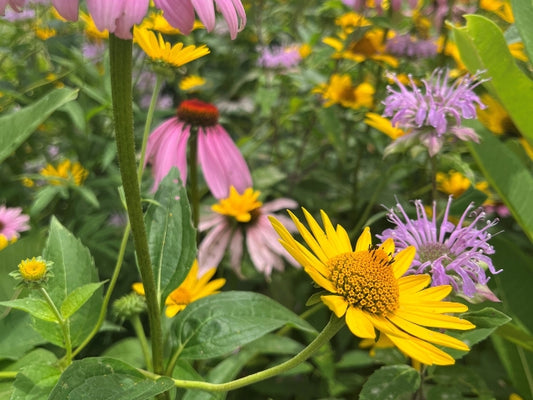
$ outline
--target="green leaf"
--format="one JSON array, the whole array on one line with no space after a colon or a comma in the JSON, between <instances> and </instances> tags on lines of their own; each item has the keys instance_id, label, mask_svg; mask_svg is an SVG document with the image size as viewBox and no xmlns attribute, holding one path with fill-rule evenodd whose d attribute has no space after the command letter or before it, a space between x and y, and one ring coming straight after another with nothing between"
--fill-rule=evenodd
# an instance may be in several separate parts
<instances>
[{"instance_id":1,"label":"green leaf","mask_svg":"<svg viewBox=\"0 0 533 400\"><path fill-rule=\"evenodd\" d=\"M56 110L65 104L73 100L77 97L78 91L68 88L61 88L52 91L31 105L13 113L0 117L0 125L2 128L0 136L0 163L15 151L36 129L41 124Z\"/></svg>"},{"instance_id":2,"label":"green leaf","mask_svg":"<svg viewBox=\"0 0 533 400\"><path fill-rule=\"evenodd\" d=\"M13 384L14 389L10 400L39 400L46 399L58 380L61 374L60 369L56 366L44 364L33 364L22 369L17 375Z\"/></svg>"},{"instance_id":3,"label":"green leaf","mask_svg":"<svg viewBox=\"0 0 533 400\"><path fill-rule=\"evenodd\" d=\"M38 345L45 343L45 341L40 334L30 328L31 319L30 315L24 312L16 310L11 310L8 315L0 320L0 330L2 339L0 341L0 359L11 359L18 360L28 351Z\"/></svg>"},{"instance_id":4,"label":"green leaf","mask_svg":"<svg viewBox=\"0 0 533 400\"><path fill-rule=\"evenodd\" d=\"M183 347L181 357L188 359L206 359L226 354L286 324L290 324L299 329L309 332L316 332L311 326L292 312L273 300L259 293L231 291L209 296L194 302L176 316L173 325L178 347Z\"/></svg>"},{"instance_id":5,"label":"green leaf","mask_svg":"<svg viewBox=\"0 0 533 400\"><path fill-rule=\"evenodd\" d=\"M461 28L453 27L454 38L460 52L461 58L471 73L474 73L478 70L486 70L485 76L492 78L484 84L488 91L500 101L521 133L533 144L533 114L530 109L530 104L533 104L533 81L526 76L518 67L509 50L501 30L495 23L484 17L477 15L468 15L464 17L467 22L466 26Z\"/></svg>"},{"instance_id":6,"label":"green leaf","mask_svg":"<svg viewBox=\"0 0 533 400\"><path fill-rule=\"evenodd\" d=\"M420 387L420 375L416 369L406 365L394 365L392 366L385 366L377 370L371 375L363 386L362 390L359 396L359 400L373 400L377 399L384 400L395 400L406 394L412 394Z\"/></svg>"},{"instance_id":7,"label":"green leaf","mask_svg":"<svg viewBox=\"0 0 533 400\"><path fill-rule=\"evenodd\" d=\"M533 335L526 331L522 328L515 324L507 323L496 330L496 334L509 341L533 353Z\"/></svg>"},{"instance_id":8,"label":"green leaf","mask_svg":"<svg viewBox=\"0 0 533 400\"><path fill-rule=\"evenodd\" d=\"M138 338L134 337L129 337L114 343L104 351L101 355L105 357L117 359L137 368L141 368L145 367L145 361L140 342Z\"/></svg>"},{"instance_id":9,"label":"green leaf","mask_svg":"<svg viewBox=\"0 0 533 400\"><path fill-rule=\"evenodd\" d=\"M477 132L481 138L481 142L478 144L468 142L468 146L479 167L492 188L496 191L509 209L511 213L533 244L533 214L531 211L533 208L533 177L529 171L510 149L505 146L500 140L488 131L481 129L477 129ZM498 159L498 163L493 161Z\"/></svg>"},{"instance_id":10,"label":"green leaf","mask_svg":"<svg viewBox=\"0 0 533 400\"><path fill-rule=\"evenodd\" d=\"M515 21L515 25L519 32L525 47L529 60L533 60L533 26L530 21L533 21L533 3L529 0L511 0L513 14Z\"/></svg>"},{"instance_id":11,"label":"green leaf","mask_svg":"<svg viewBox=\"0 0 533 400\"><path fill-rule=\"evenodd\" d=\"M58 322L57 318L50 306L45 300L37 298L22 298L18 299L13 300L0 302L1 306L9 307L27 312L32 315L32 316L41 320L52 322Z\"/></svg>"},{"instance_id":12,"label":"green leaf","mask_svg":"<svg viewBox=\"0 0 533 400\"><path fill-rule=\"evenodd\" d=\"M192 225L190 208L186 191L181 182L178 168L173 168L161 182L155 196L155 204L151 204L147 210L145 218L147 229L149 249L156 282L157 292L163 305L166 298L172 291L178 287L185 278L193 263L196 255L196 231Z\"/></svg>"},{"instance_id":13,"label":"green leaf","mask_svg":"<svg viewBox=\"0 0 533 400\"><path fill-rule=\"evenodd\" d=\"M98 290L105 282L99 282L97 283L90 283L74 289L73 291L68 294L61 306L60 310L63 317L65 320L71 316L89 300L96 290Z\"/></svg>"},{"instance_id":14,"label":"green leaf","mask_svg":"<svg viewBox=\"0 0 533 400\"><path fill-rule=\"evenodd\" d=\"M121 361L110 358L97 357L93 358L86 358L79 361L74 361L63 373L47 400L69 400L73 399L80 400L110 399L117 400L142 400L149 399L174 387L173 380L167 377L162 377L156 380L148 379L136 369Z\"/></svg>"},{"instance_id":15,"label":"green leaf","mask_svg":"<svg viewBox=\"0 0 533 400\"><path fill-rule=\"evenodd\" d=\"M511 318L499 311L491 307L487 307L481 310L466 313L460 316L473 323L476 327L475 329L461 332L455 331L446 332L451 336L455 337L464 342L470 347L480 342L488 337L499 327L509 322ZM444 350L457 360L466 354L467 352L448 348Z\"/></svg>"},{"instance_id":16,"label":"green leaf","mask_svg":"<svg viewBox=\"0 0 533 400\"><path fill-rule=\"evenodd\" d=\"M50 296L58 308L64 303L68 296L78 288L98 280L97 273L91 256L87 248L64 227L54 216L50 224L49 236L43 254L43 258L54 263L52 267L53 276L48 280L47 289ZM71 339L73 346L79 344L92 330L97 322L102 301L101 289L97 289L98 295L93 295L70 319L70 327ZM34 320L34 327L44 338L59 346L64 346L62 333L58 325L38 320Z\"/></svg>"}]
</instances>

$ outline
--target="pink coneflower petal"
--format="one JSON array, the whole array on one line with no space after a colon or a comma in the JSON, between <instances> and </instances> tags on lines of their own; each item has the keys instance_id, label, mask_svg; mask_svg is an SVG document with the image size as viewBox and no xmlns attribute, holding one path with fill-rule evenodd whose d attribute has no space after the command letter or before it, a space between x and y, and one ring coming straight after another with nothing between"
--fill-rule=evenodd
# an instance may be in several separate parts
<instances>
[{"instance_id":1,"label":"pink coneflower petal","mask_svg":"<svg viewBox=\"0 0 533 400\"><path fill-rule=\"evenodd\" d=\"M7 240L11 240L20 237L20 232L22 232L30 229L29 223L29 216L22 214L22 209L18 207L9 208L4 205L0 205L0 235L3 235Z\"/></svg>"},{"instance_id":2,"label":"pink coneflower petal","mask_svg":"<svg viewBox=\"0 0 533 400\"><path fill-rule=\"evenodd\" d=\"M232 230L223 217L220 218L220 223L216 226L205 236L198 249L198 254L199 274L201 275L211 268L218 265L224 256L227 247L232 237Z\"/></svg>"},{"instance_id":3,"label":"pink coneflower petal","mask_svg":"<svg viewBox=\"0 0 533 400\"><path fill-rule=\"evenodd\" d=\"M52 0L52 4L60 15L67 20L72 21L77 21L78 19L79 0Z\"/></svg>"}]
</instances>

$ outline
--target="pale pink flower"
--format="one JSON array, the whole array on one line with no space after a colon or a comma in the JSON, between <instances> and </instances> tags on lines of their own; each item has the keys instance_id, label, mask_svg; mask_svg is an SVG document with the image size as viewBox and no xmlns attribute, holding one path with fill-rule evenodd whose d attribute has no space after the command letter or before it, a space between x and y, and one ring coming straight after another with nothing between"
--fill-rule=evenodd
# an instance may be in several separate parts
<instances>
[{"instance_id":1,"label":"pale pink flower","mask_svg":"<svg viewBox=\"0 0 533 400\"><path fill-rule=\"evenodd\" d=\"M200 20L209 32L213 30L215 26L215 5L226 21L229 29L231 39L235 39L237 35L244 27L246 23L246 15L241 0L154 0L155 6L163 10L164 16L172 26L177 27L183 34L189 34L193 27L195 19L195 11Z\"/></svg>"},{"instance_id":2,"label":"pale pink flower","mask_svg":"<svg viewBox=\"0 0 533 400\"><path fill-rule=\"evenodd\" d=\"M177 116L166 120L153 131L148 139L145 162L151 162L155 181L153 190L156 190L160 182L174 166L179 169L182 180L185 184L187 177L187 144L193 127L197 128L198 161L202 169L205 180L212 194L219 199L228 197L230 185L243 191L252 185L251 175L247 165L240 151L227 132L218 122L219 111L214 105L194 99L183 101L178 108Z\"/></svg>"},{"instance_id":3,"label":"pale pink flower","mask_svg":"<svg viewBox=\"0 0 533 400\"><path fill-rule=\"evenodd\" d=\"M18 207L9 208L4 205L0 205L0 235L2 235L8 240L16 239L20 237L20 232L25 231L30 229L28 222L30 217L22 213L22 209Z\"/></svg>"},{"instance_id":4,"label":"pale pink flower","mask_svg":"<svg viewBox=\"0 0 533 400\"><path fill-rule=\"evenodd\" d=\"M242 278L241 267L245 244L250 258L256 269L268 278L274 270L283 271L285 259L294 266L298 265L278 241L278 237L268 218L272 214L291 232L295 232L296 228L290 218L273 213L278 210L297 207L297 203L293 200L286 198L282 198L269 202L263 203L257 200L260 193L250 188L240 193L232 186L229 197L212 206L213 213L201 217L198 228L200 232L208 231L206 235L200 244L198 252L198 260L201 273L219 264L228 249L230 266Z\"/></svg>"}]
</instances>

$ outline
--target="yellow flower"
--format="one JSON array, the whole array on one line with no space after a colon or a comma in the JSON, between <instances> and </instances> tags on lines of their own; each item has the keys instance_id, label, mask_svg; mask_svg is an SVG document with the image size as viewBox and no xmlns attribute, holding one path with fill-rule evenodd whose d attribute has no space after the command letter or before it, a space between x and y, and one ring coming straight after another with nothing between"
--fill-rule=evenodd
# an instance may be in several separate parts
<instances>
[{"instance_id":1,"label":"yellow flower","mask_svg":"<svg viewBox=\"0 0 533 400\"><path fill-rule=\"evenodd\" d=\"M182 34L179 30L168 23L161 12L152 12L148 17L143 20L140 26L141 29L147 29L154 30L160 32L164 34L173 35ZM200 21L195 20L192 30L204 28L204 26Z\"/></svg>"},{"instance_id":2,"label":"yellow flower","mask_svg":"<svg viewBox=\"0 0 533 400\"><path fill-rule=\"evenodd\" d=\"M480 122L488 129L496 135L509 134L518 134L519 132L504 107L493 97L486 93L485 93L480 96L481 102L487 106L485 109L477 108L477 115Z\"/></svg>"},{"instance_id":3,"label":"yellow flower","mask_svg":"<svg viewBox=\"0 0 533 400\"><path fill-rule=\"evenodd\" d=\"M368 125L376 129L385 134L394 140L404 135L405 135L405 131L399 128L393 126L390 119L381 116L381 115L374 113L366 113L364 122Z\"/></svg>"},{"instance_id":4,"label":"yellow flower","mask_svg":"<svg viewBox=\"0 0 533 400\"><path fill-rule=\"evenodd\" d=\"M510 2L505 0L480 0L479 4L480 8L494 13L508 23L513 24L514 22L514 17L512 11Z\"/></svg>"},{"instance_id":5,"label":"yellow flower","mask_svg":"<svg viewBox=\"0 0 533 400\"><path fill-rule=\"evenodd\" d=\"M35 282L43 280L46 275L48 267L47 262L40 257L34 257L31 259L26 259L20 262L18 266L19 271L20 275L24 281L29 282Z\"/></svg>"},{"instance_id":6,"label":"yellow flower","mask_svg":"<svg viewBox=\"0 0 533 400\"><path fill-rule=\"evenodd\" d=\"M346 230L341 226L334 227L326 213L321 211L324 230L307 210L303 209L310 231L293 214L289 213L308 248L294 239L287 229L275 218L269 218L281 238L280 242L291 255L299 262L314 281L328 292L320 298L338 318L344 317L348 327L355 336L365 339L377 339L376 329L389 338L400 351L423 364L450 365L456 363L452 357L432 344L467 351L469 347L461 341L445 334L428 328L468 330L475 327L470 322L447 314L467 311L467 306L459 303L441 301L453 290L449 284L425 289L430 283L430 275L404 275L415 257L415 248L411 246L394 255L394 241L389 238L380 245L372 245L370 229L366 227L353 249Z\"/></svg>"},{"instance_id":7,"label":"yellow flower","mask_svg":"<svg viewBox=\"0 0 533 400\"><path fill-rule=\"evenodd\" d=\"M2 250L8 246L9 242L6 236L2 234L0 234L0 250Z\"/></svg>"},{"instance_id":8,"label":"yellow flower","mask_svg":"<svg viewBox=\"0 0 533 400\"><path fill-rule=\"evenodd\" d=\"M170 43L165 41L159 32L157 38L155 33L147 29L141 29L134 26L134 40L153 61L162 62L175 67L180 67L192 61L211 53L205 44L198 47L191 45L184 47L184 43L177 43L172 46Z\"/></svg>"},{"instance_id":9,"label":"yellow flower","mask_svg":"<svg viewBox=\"0 0 533 400\"><path fill-rule=\"evenodd\" d=\"M43 177L54 177L61 178L61 180L55 179L49 179L50 184L58 186L61 185L65 185L69 182L75 184L73 185L79 186L83 183L88 175L88 171L78 162L73 163L68 159L61 162L57 167L57 168L49 164L39 172Z\"/></svg>"},{"instance_id":10,"label":"yellow flower","mask_svg":"<svg viewBox=\"0 0 533 400\"><path fill-rule=\"evenodd\" d=\"M344 38L348 35L352 33L355 29L371 25L371 22L363 16L354 12L349 12L342 15L335 20L335 24L342 28L342 33L340 36Z\"/></svg>"},{"instance_id":11,"label":"yellow flower","mask_svg":"<svg viewBox=\"0 0 533 400\"><path fill-rule=\"evenodd\" d=\"M450 194L457 198L465 192L471 185L471 183L469 179L461 173L457 171L450 171L447 173L437 172L436 177L437 189L447 194Z\"/></svg>"},{"instance_id":12,"label":"yellow flower","mask_svg":"<svg viewBox=\"0 0 533 400\"><path fill-rule=\"evenodd\" d=\"M345 107L356 109L363 107L371 107L373 103L373 97L375 90L372 85L366 82L354 87L351 80L350 76L346 74L341 75L337 74L332 74L329 84L324 84L318 87L313 90L314 93L321 93L324 100L326 100L324 107L329 107L334 104L340 104Z\"/></svg>"},{"instance_id":13,"label":"yellow flower","mask_svg":"<svg viewBox=\"0 0 533 400\"><path fill-rule=\"evenodd\" d=\"M199 299L217 293L220 288L225 284L226 280L221 278L208 282L216 272L216 268L212 268L208 270L198 279L198 265L197 260L195 260L187 276L180 286L169 294L165 302L166 307L165 315L170 318L174 316L180 311L186 308L186 306ZM134 283L131 288L138 294L144 296L145 294L142 283Z\"/></svg>"},{"instance_id":14,"label":"yellow flower","mask_svg":"<svg viewBox=\"0 0 533 400\"><path fill-rule=\"evenodd\" d=\"M251 188L246 189L243 194L239 194L237 190L231 185L229 195L226 199L221 199L218 203L211 206L212 210L220 214L229 216L234 218L239 222L247 222L251 221L255 210L257 210L261 207L262 203L256 199L260 196L260 191L255 191Z\"/></svg>"},{"instance_id":15,"label":"yellow flower","mask_svg":"<svg viewBox=\"0 0 533 400\"><path fill-rule=\"evenodd\" d=\"M206 81L205 79L199 76L195 75L189 75L181 80L179 84L179 88L184 91L194 91L199 88L205 85Z\"/></svg>"},{"instance_id":16,"label":"yellow flower","mask_svg":"<svg viewBox=\"0 0 533 400\"><path fill-rule=\"evenodd\" d=\"M34 27L34 31L37 37L43 41L55 36L56 34L56 30L52 28L44 27Z\"/></svg>"},{"instance_id":17,"label":"yellow flower","mask_svg":"<svg viewBox=\"0 0 533 400\"><path fill-rule=\"evenodd\" d=\"M311 46L308 44L302 44L299 48L298 50L300 55L302 59L307 57L311 54L312 50Z\"/></svg>"},{"instance_id":18,"label":"yellow flower","mask_svg":"<svg viewBox=\"0 0 533 400\"><path fill-rule=\"evenodd\" d=\"M105 39L108 39L109 35L108 30L100 31L96 26L93 19L90 15L80 11L80 19L84 22L85 26L85 33L87 37L97 42L99 42Z\"/></svg>"},{"instance_id":19,"label":"yellow flower","mask_svg":"<svg viewBox=\"0 0 533 400\"><path fill-rule=\"evenodd\" d=\"M23 179L22 177L22 182L23 186L27 187L29 188L34 186L35 184L35 183L31 178L25 177Z\"/></svg>"}]
</instances>

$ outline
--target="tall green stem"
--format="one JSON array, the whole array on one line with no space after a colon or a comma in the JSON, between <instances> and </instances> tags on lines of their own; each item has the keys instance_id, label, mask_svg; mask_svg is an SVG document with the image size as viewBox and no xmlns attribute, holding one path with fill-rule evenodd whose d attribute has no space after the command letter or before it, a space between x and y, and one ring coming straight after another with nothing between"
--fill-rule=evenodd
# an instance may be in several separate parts
<instances>
[{"instance_id":1,"label":"tall green stem","mask_svg":"<svg viewBox=\"0 0 533 400\"><path fill-rule=\"evenodd\" d=\"M40 291L56 317L59 325L62 331L64 342L66 352L65 359L66 366L70 365L72 361L72 345L70 335L70 325L68 319L64 319L62 314L57 308L55 304L44 287L40 287Z\"/></svg>"},{"instance_id":2,"label":"tall green stem","mask_svg":"<svg viewBox=\"0 0 533 400\"><path fill-rule=\"evenodd\" d=\"M133 128L132 89L132 41L120 39L110 34L110 53L111 83L117 152L123 187L126 199L127 209L135 246L138 265L143 283L149 318L150 331L152 342L152 352L154 372L161 374L164 372L163 361L163 345L160 306L156 291L155 281L152 269L144 220L137 174L136 169L135 148Z\"/></svg>"},{"instance_id":3,"label":"tall green stem","mask_svg":"<svg viewBox=\"0 0 533 400\"><path fill-rule=\"evenodd\" d=\"M195 228L198 228L199 218L199 201L198 178L198 163L197 159L198 147L198 129L195 127L191 127L191 136L189 140L188 168L189 170L189 196L191 205L193 224Z\"/></svg>"}]
</instances>

